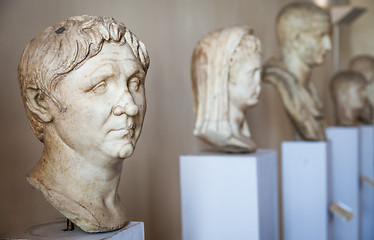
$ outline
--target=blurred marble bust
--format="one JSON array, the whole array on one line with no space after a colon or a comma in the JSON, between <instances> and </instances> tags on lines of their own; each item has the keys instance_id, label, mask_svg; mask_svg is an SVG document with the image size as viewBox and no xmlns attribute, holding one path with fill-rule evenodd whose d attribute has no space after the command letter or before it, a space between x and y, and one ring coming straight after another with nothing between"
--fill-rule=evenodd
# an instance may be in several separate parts
<instances>
[{"instance_id":1,"label":"blurred marble bust","mask_svg":"<svg viewBox=\"0 0 374 240\"><path fill-rule=\"evenodd\" d=\"M367 92L366 90L367 86L367 82L364 76L358 72L350 71L342 71L334 75L331 81L331 90L333 98L335 105L335 111L336 121L337 125L346 126L356 126L361 124L365 124L372 123L373 119L372 108L368 98Z\"/></svg>"},{"instance_id":2,"label":"blurred marble bust","mask_svg":"<svg viewBox=\"0 0 374 240\"><path fill-rule=\"evenodd\" d=\"M351 60L349 64L349 68L350 70L358 72L364 75L367 82L367 90L368 98L370 102L371 105L374 106L374 57L369 55L358 55L351 59Z\"/></svg>"},{"instance_id":3,"label":"blurred marble bust","mask_svg":"<svg viewBox=\"0 0 374 240\"><path fill-rule=\"evenodd\" d=\"M330 27L330 16L328 12L308 2L295 2L287 5L280 11L277 18L276 27L277 35L280 48L281 57L272 59L265 64L263 68L262 77L263 81L272 84L277 88L288 116L299 138L310 141L317 141L325 139L324 129L325 127L325 122L323 114L323 107L314 85L310 80L311 71L313 67L323 64L327 52L331 50Z\"/></svg>"},{"instance_id":4,"label":"blurred marble bust","mask_svg":"<svg viewBox=\"0 0 374 240\"><path fill-rule=\"evenodd\" d=\"M203 39L199 41L193 52L191 72L193 93L194 95L194 113L195 117L194 130L194 135L216 147L219 150L230 152L252 152L256 150L256 146L251 137L248 125L246 121L245 110L255 105L258 101L260 90L261 46L260 40L254 35L249 27L245 26L235 26L217 30L206 35Z\"/></svg>"},{"instance_id":5,"label":"blurred marble bust","mask_svg":"<svg viewBox=\"0 0 374 240\"><path fill-rule=\"evenodd\" d=\"M22 97L30 124L35 134L45 146L40 160L28 175L27 180L33 187L41 192L49 203L83 230L89 232L103 232L118 229L127 223L125 211L117 193L124 159L132 155L141 130L146 109L145 92L144 86L146 74L149 66L149 58L144 44L135 37L124 25L109 17L78 16L67 19L45 29L29 42L24 50L19 63L18 74Z\"/></svg>"}]
</instances>

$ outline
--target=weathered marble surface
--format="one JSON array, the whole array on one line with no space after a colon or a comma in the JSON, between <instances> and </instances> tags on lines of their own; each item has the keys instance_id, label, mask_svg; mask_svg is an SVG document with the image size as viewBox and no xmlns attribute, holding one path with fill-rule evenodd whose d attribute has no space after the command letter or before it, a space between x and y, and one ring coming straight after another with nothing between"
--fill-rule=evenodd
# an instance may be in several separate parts
<instances>
[{"instance_id":1,"label":"weathered marble surface","mask_svg":"<svg viewBox=\"0 0 374 240\"><path fill-rule=\"evenodd\" d=\"M198 43L194 50L191 69L192 85L194 96L194 112L195 116L194 135L207 142L213 145L220 150L231 152L252 152L256 150L256 146L251 137L248 125L245 118L245 110L257 103L260 90L261 43L248 26L235 26L217 30L208 34L201 40Z\"/></svg>"},{"instance_id":2,"label":"weathered marble surface","mask_svg":"<svg viewBox=\"0 0 374 240\"><path fill-rule=\"evenodd\" d=\"M18 70L22 97L31 127L38 138L44 145L42 157L27 177L28 183L41 192L49 203L83 230L89 232L102 232L118 229L125 225L127 221L124 208L117 194L123 164L123 160L131 156L141 131L146 108L144 83L149 64L149 58L144 44L140 41L122 24L112 18L89 16L76 16L60 22L44 30L28 43L21 57Z\"/></svg>"},{"instance_id":3,"label":"weathered marble surface","mask_svg":"<svg viewBox=\"0 0 374 240\"><path fill-rule=\"evenodd\" d=\"M367 86L368 84L363 74L353 71L342 71L337 73L332 77L331 84L331 91L335 105L336 124L344 126L356 126L362 124L368 124L372 123L373 119L373 112L372 107L369 100L367 92Z\"/></svg>"},{"instance_id":4,"label":"weathered marble surface","mask_svg":"<svg viewBox=\"0 0 374 240\"><path fill-rule=\"evenodd\" d=\"M314 85L310 80L311 71L313 67L323 64L327 52L331 49L330 28L330 17L328 12L308 2L295 2L287 5L280 11L277 18L276 27L281 56L280 58L273 58L264 65L262 75L263 81L274 85L277 89L279 93L286 111L291 122L298 135L304 140L316 141L325 139L324 129L325 127L325 122L323 114L323 107Z\"/></svg>"}]
</instances>

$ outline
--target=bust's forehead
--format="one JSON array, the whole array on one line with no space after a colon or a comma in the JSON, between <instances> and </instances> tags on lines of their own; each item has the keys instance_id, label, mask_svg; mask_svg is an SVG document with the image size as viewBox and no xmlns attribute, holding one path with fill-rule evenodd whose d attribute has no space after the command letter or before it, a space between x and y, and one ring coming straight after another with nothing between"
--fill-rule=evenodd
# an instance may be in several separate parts
<instances>
[{"instance_id":1,"label":"bust's forehead","mask_svg":"<svg viewBox=\"0 0 374 240\"><path fill-rule=\"evenodd\" d=\"M297 29L308 30L312 28L329 28L330 26L330 19L326 16L318 14L319 15L304 16L300 16L302 17L295 19L297 18L292 19L292 18L287 21L287 24L283 24L284 27L294 28Z\"/></svg>"},{"instance_id":2,"label":"bust's forehead","mask_svg":"<svg viewBox=\"0 0 374 240\"><path fill-rule=\"evenodd\" d=\"M331 27L330 21L327 19L316 19L316 20L311 22L309 26L309 31L330 31Z\"/></svg>"},{"instance_id":3,"label":"bust's forehead","mask_svg":"<svg viewBox=\"0 0 374 240\"><path fill-rule=\"evenodd\" d=\"M128 44L120 44L112 42L105 42L100 52L96 55L85 61L77 68L76 68L65 76L68 78L73 78L77 80L80 80L82 76L87 77L94 75L107 74L112 74L120 72L129 72L142 71L144 72L141 64L134 54L131 48Z\"/></svg>"},{"instance_id":4,"label":"bust's forehead","mask_svg":"<svg viewBox=\"0 0 374 240\"><path fill-rule=\"evenodd\" d=\"M105 41L102 46L101 50L94 56L82 62L82 64L77 66L75 69L76 70L88 65L92 64L93 65L101 65L106 62L114 61L118 61L125 60L125 59L132 60L136 62L140 65L141 64L137 58L135 56L131 48L128 43L122 44L121 44L117 42L109 42Z\"/></svg>"}]
</instances>

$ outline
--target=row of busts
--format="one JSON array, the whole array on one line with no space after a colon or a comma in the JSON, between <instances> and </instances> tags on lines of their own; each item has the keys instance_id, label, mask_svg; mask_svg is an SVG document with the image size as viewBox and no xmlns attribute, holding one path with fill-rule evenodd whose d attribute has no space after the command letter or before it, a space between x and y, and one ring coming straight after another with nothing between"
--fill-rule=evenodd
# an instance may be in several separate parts
<instances>
[{"instance_id":1,"label":"row of busts","mask_svg":"<svg viewBox=\"0 0 374 240\"><path fill-rule=\"evenodd\" d=\"M338 72L331 78L331 91L335 105L336 124L342 126L355 126L361 124L372 124L373 120L374 88L374 58L368 55L360 55L355 57L350 61L348 70Z\"/></svg>"},{"instance_id":2,"label":"row of busts","mask_svg":"<svg viewBox=\"0 0 374 240\"><path fill-rule=\"evenodd\" d=\"M87 232L105 232L123 227L128 221L117 192L124 159L132 155L142 128L146 107L144 83L149 65L149 58L145 45L123 24L109 17L78 16L67 19L47 28L28 43L21 57L18 74L22 97L31 128L44 146L42 157L27 177L29 183L43 194L48 202L70 220ZM287 113L293 125L304 140L324 140L324 120L321 101L313 84L309 79L312 68L323 63L327 51L331 49L330 30L330 17L327 11L307 2L297 2L285 6L278 15L276 26L282 57L273 59L261 66L262 43L248 26L235 26L214 31L205 36L197 45L193 53L191 73L194 96L194 111L195 117L194 134L200 138L227 152L252 152L256 150L245 116L245 110L257 103L261 88L261 80L274 85L278 90ZM366 99L363 93L367 82L360 74L338 74L333 81L333 87L341 115L348 116L358 115L366 120L371 113L367 110L347 110L348 103L355 99ZM361 95L353 97L358 91Z\"/></svg>"},{"instance_id":3,"label":"row of busts","mask_svg":"<svg viewBox=\"0 0 374 240\"><path fill-rule=\"evenodd\" d=\"M281 54L280 58L272 58L261 67L261 45L259 40L247 26L236 26L217 30L208 34L197 44L193 55L191 73L194 96L195 122L194 135L207 142L219 149L228 152L252 152L256 150L256 145L251 139L251 135L244 116L244 111L257 103L261 81L272 84L278 91L284 107L298 138L308 141L316 141L325 140L325 130L326 124L323 112L323 106L316 89L310 78L312 68L324 63L325 55L331 48L330 30L331 26L330 16L328 12L310 3L302 2L287 4L279 13L277 18L276 29ZM372 104L369 98L369 83L373 81L374 65L373 58L366 56L359 56L351 61L350 70L337 73L331 80L331 93L335 104L337 125L352 126L364 123L372 123Z\"/></svg>"}]
</instances>

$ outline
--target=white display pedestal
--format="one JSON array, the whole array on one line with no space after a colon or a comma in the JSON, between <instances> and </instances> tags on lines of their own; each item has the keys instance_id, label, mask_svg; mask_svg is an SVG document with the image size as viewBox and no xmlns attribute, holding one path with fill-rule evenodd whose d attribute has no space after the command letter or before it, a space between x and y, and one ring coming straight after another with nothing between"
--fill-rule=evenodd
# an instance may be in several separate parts
<instances>
[{"instance_id":1,"label":"white display pedestal","mask_svg":"<svg viewBox=\"0 0 374 240\"><path fill-rule=\"evenodd\" d=\"M330 197L328 193L330 189L328 175L329 168L328 163L328 146L327 142L312 142L297 141L293 142L282 142L282 174L283 220L284 240L325 240L330 239L329 226L329 216L328 209Z\"/></svg>"},{"instance_id":2,"label":"white display pedestal","mask_svg":"<svg viewBox=\"0 0 374 240\"><path fill-rule=\"evenodd\" d=\"M118 230L110 232L102 233L86 233L76 226L74 231L63 231L63 229L66 229L66 219L61 219L37 225L28 228L21 233L12 234L8 235L5 239L52 239L91 240L107 239L116 240L144 240L144 222L131 222L126 226Z\"/></svg>"},{"instance_id":3,"label":"white display pedestal","mask_svg":"<svg viewBox=\"0 0 374 240\"><path fill-rule=\"evenodd\" d=\"M246 154L204 153L180 156L181 199L182 203L182 240L226 240L230 239L241 240L279 240L278 219L278 196L277 173L277 160L276 151L270 150L259 150L254 154Z\"/></svg>"},{"instance_id":4,"label":"white display pedestal","mask_svg":"<svg viewBox=\"0 0 374 240\"><path fill-rule=\"evenodd\" d=\"M359 160L359 128L355 127L330 127L326 129L326 135L330 145L331 167L332 192L331 199L332 202L340 202L348 206L353 214L353 218L348 221L336 215L333 215L332 230L333 239L340 240L359 240L360 236L359 232L360 228L359 224L360 220L360 216L359 185L360 181Z\"/></svg>"},{"instance_id":5,"label":"white display pedestal","mask_svg":"<svg viewBox=\"0 0 374 240\"><path fill-rule=\"evenodd\" d=\"M361 207L361 223L360 221L361 229L361 240L374 240L374 187L366 182L361 180ZM371 180L374 180L374 127L370 125L360 126L360 143L361 147L360 152L360 174L365 177Z\"/></svg>"}]
</instances>

